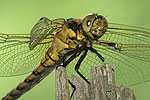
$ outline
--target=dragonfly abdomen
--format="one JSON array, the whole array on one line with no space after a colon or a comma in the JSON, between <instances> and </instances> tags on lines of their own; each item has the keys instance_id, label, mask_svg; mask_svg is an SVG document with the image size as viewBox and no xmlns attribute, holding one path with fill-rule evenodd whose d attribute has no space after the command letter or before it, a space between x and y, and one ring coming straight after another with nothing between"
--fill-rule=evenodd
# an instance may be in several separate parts
<instances>
[{"instance_id":1,"label":"dragonfly abdomen","mask_svg":"<svg viewBox=\"0 0 150 100\"><path fill-rule=\"evenodd\" d=\"M52 51L48 53L48 51L45 56L42 60L39 66L36 68L34 70L28 77L15 88L8 93L2 100L15 100L17 99L32 88L42 80L57 67L60 65L61 61L59 61L59 56L56 56L56 53ZM52 54L52 55L49 54L53 53Z\"/></svg>"}]
</instances>

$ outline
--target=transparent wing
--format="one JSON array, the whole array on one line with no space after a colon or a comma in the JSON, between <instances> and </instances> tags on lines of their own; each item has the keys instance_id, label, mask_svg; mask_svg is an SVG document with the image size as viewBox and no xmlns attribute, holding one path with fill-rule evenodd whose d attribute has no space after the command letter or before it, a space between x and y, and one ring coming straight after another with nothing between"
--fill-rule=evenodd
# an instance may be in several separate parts
<instances>
[{"instance_id":1,"label":"transparent wing","mask_svg":"<svg viewBox=\"0 0 150 100\"><path fill-rule=\"evenodd\" d=\"M65 22L65 19L58 19L52 20L52 21L47 18L43 17L42 17L33 28L31 31L30 38L30 42L29 47L31 50L37 45L39 45L37 44L48 36L52 34L50 33L52 33L62 28Z\"/></svg>"},{"instance_id":2,"label":"transparent wing","mask_svg":"<svg viewBox=\"0 0 150 100\"><path fill-rule=\"evenodd\" d=\"M51 41L53 41L54 33L61 29L62 23L65 20L63 19L59 19L52 21L51 21L46 18L42 18L33 28L31 32L31 34L4 34L0 33L0 72L0 76L3 77L21 75L30 72L36 67L38 66L41 60L44 56L48 49L51 45Z\"/></svg>"},{"instance_id":3,"label":"transparent wing","mask_svg":"<svg viewBox=\"0 0 150 100\"><path fill-rule=\"evenodd\" d=\"M103 37L99 39L102 43L103 42L115 43L118 49L115 48L110 46L101 46L97 43L94 44L94 48L104 57L106 62L107 62L113 67L115 71L115 75L117 84L131 85L138 84L143 82L150 81L150 30L138 27L131 26L119 24L111 23L109 23L107 32L105 33Z\"/></svg>"}]
</instances>

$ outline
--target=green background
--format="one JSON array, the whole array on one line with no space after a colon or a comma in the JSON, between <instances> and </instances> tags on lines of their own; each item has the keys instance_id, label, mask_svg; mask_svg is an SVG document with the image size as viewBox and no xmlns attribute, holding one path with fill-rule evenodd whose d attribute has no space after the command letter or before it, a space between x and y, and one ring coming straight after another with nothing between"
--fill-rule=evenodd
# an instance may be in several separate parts
<instances>
[{"instance_id":1,"label":"green background","mask_svg":"<svg viewBox=\"0 0 150 100\"><path fill-rule=\"evenodd\" d=\"M39 19L44 16L50 18L48 19L63 18L71 18L69 17L77 18L81 18L85 16L86 14L91 13L98 13L107 17L108 22L112 22L131 25L138 26L146 28L150 28L150 1L148 0L94 0L42 0L0 0L0 32L5 33L30 33L30 32L32 28ZM53 72L47 77L39 84L27 93L22 96L19 100L55 100L55 72ZM6 95L7 91L8 92L24 79L24 78L29 75L21 75L23 76L11 77L0 77L0 98L1 98ZM130 87L130 88L134 89L137 100L150 100L150 82L149 82L142 84Z\"/></svg>"}]
</instances>

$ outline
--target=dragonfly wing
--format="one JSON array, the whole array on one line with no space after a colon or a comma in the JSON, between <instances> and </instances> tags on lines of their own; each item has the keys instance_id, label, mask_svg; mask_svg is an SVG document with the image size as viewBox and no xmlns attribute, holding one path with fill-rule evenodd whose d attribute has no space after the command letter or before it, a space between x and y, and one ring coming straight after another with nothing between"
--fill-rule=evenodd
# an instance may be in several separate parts
<instances>
[{"instance_id":1,"label":"dragonfly wing","mask_svg":"<svg viewBox=\"0 0 150 100\"><path fill-rule=\"evenodd\" d=\"M65 22L65 19L58 19L52 20L52 21L47 18L43 17L36 23L36 24L31 31L30 36L30 42L29 46L30 50L34 49L35 46L39 44L37 43L39 43L44 39L49 36L53 34L58 30L62 28Z\"/></svg>"},{"instance_id":2,"label":"dragonfly wing","mask_svg":"<svg viewBox=\"0 0 150 100\"><path fill-rule=\"evenodd\" d=\"M150 67L149 69L150 61L150 30L142 28L125 25L110 23L112 24L109 24L107 32L99 39L102 42L111 43L115 43L117 47L119 49L116 49L116 47L110 46L103 46L97 43L94 43L93 47L104 57L106 62L110 62L108 63L114 68L116 76L116 80L117 84L133 85L136 84L148 81L150 81Z\"/></svg>"},{"instance_id":3,"label":"dragonfly wing","mask_svg":"<svg viewBox=\"0 0 150 100\"><path fill-rule=\"evenodd\" d=\"M0 61L1 59L0 66L0 75L1 77L12 76L21 75L30 72L37 66L38 66L45 54L50 47L53 40L54 35L53 33L57 32L57 30L61 29L61 28L64 23L64 19L58 19L51 21L50 20L46 18L42 18L33 28L31 32L31 34L4 34L0 33Z\"/></svg>"},{"instance_id":4,"label":"dragonfly wing","mask_svg":"<svg viewBox=\"0 0 150 100\"><path fill-rule=\"evenodd\" d=\"M42 57L44 57L44 55L49 46L50 43L40 44L37 46L32 50L29 49L30 35L28 34L24 35L26 34L0 34L0 61L1 59L0 66L0 76L3 77L12 76L21 75L30 72L39 64Z\"/></svg>"},{"instance_id":5,"label":"dragonfly wing","mask_svg":"<svg viewBox=\"0 0 150 100\"><path fill-rule=\"evenodd\" d=\"M138 59L146 61L150 61L150 31L149 29L146 29L138 27L131 26L118 24L111 23L105 35L104 33L104 37L101 38L100 41L105 42L116 43L117 48L121 49L120 50L119 54L120 53L121 53L127 56L134 57L136 59ZM113 49L115 48L108 47L106 48Z\"/></svg>"}]
</instances>

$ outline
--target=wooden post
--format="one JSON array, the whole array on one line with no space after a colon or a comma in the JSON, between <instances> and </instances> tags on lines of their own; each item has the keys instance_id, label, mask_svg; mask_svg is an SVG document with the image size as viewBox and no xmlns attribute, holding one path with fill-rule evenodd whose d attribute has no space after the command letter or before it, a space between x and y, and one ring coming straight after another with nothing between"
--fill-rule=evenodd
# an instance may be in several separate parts
<instances>
[{"instance_id":1,"label":"wooden post","mask_svg":"<svg viewBox=\"0 0 150 100\"><path fill-rule=\"evenodd\" d=\"M61 67L59 67L56 71L56 82L55 80L56 88L56 100L70 100L70 97L69 86L67 73L65 68Z\"/></svg>"},{"instance_id":2,"label":"wooden post","mask_svg":"<svg viewBox=\"0 0 150 100\"><path fill-rule=\"evenodd\" d=\"M90 81L91 84L90 85L88 84L84 81L74 75L72 75L72 83L76 86L76 90L73 96L73 100L136 100L135 96L134 95L134 91L128 88L124 87L125 86L116 87L115 82L114 72L112 68L106 63L103 64L103 65L99 67L95 67L91 68ZM70 92L69 94L68 81L67 74L65 69L63 68L61 68L56 71L56 100L69 100Z\"/></svg>"}]
</instances>

